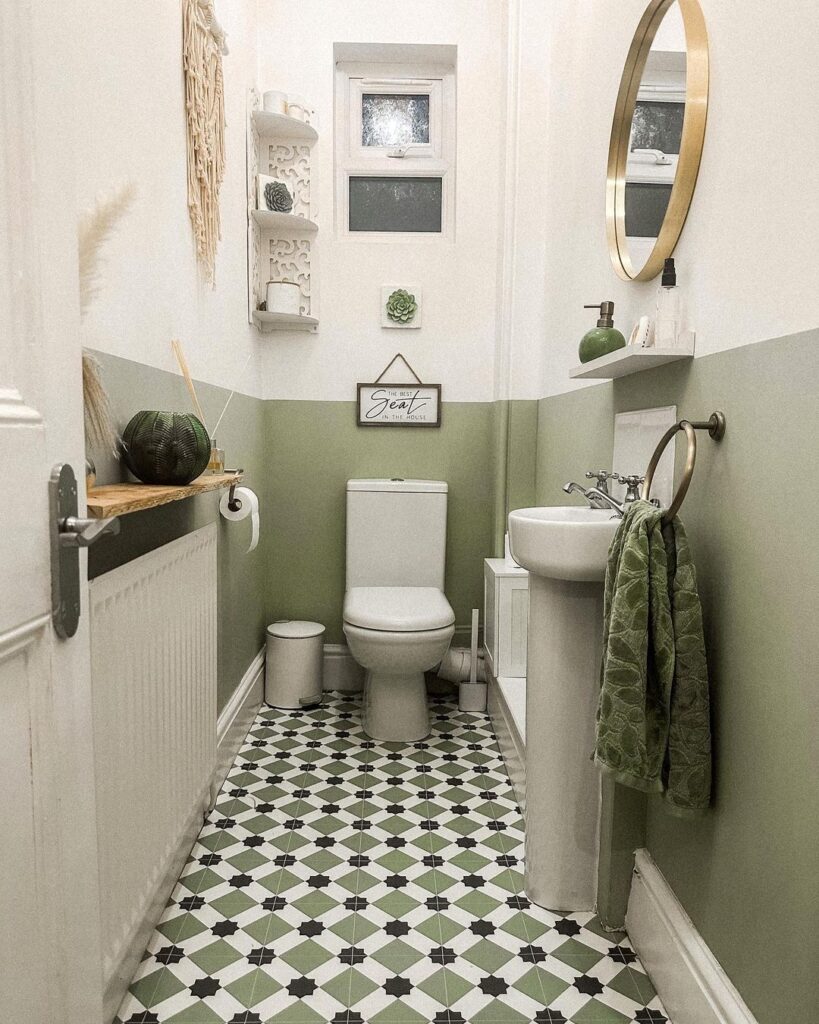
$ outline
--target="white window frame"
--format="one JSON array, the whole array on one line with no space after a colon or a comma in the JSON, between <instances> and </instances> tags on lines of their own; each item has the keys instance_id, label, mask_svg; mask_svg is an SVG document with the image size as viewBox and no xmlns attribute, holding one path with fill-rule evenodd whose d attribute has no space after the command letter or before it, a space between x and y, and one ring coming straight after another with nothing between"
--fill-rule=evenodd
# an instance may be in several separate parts
<instances>
[{"instance_id":1,"label":"white window frame","mask_svg":"<svg viewBox=\"0 0 819 1024\"><path fill-rule=\"evenodd\" d=\"M375 242L454 241L455 225L455 75L453 67L430 64L399 64L339 62L336 68L335 151L336 181L336 232L338 237L352 241ZM398 177L433 177L442 179L441 232L363 232L349 230L349 179L357 176ZM430 94L430 143L412 144L402 158L387 156L395 147L364 147L361 142L361 121L362 99L365 93L407 95Z\"/></svg>"}]
</instances>

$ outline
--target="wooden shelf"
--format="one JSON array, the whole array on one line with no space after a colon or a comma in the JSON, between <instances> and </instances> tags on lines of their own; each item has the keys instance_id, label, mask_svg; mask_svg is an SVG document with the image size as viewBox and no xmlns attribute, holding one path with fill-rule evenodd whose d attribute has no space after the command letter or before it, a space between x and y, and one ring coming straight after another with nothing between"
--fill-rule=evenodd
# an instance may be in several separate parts
<instances>
[{"instance_id":1,"label":"wooden shelf","mask_svg":"<svg viewBox=\"0 0 819 1024\"><path fill-rule=\"evenodd\" d=\"M138 483L123 483L106 485L90 489L87 497L88 516L95 518L101 518L124 515L160 506L208 492L225 489L241 479L236 473L204 474L187 485L178 486L164 485L150 485Z\"/></svg>"},{"instance_id":2,"label":"wooden shelf","mask_svg":"<svg viewBox=\"0 0 819 1024\"><path fill-rule=\"evenodd\" d=\"M284 330L307 331L312 331L318 326L319 320L310 316L255 310L253 314L253 323L264 333Z\"/></svg>"},{"instance_id":3,"label":"wooden shelf","mask_svg":"<svg viewBox=\"0 0 819 1024\"><path fill-rule=\"evenodd\" d=\"M318 224L308 218L292 214L258 209L254 209L250 212L254 220L262 229L276 231L286 236L294 232L303 232L314 233L318 231Z\"/></svg>"},{"instance_id":4,"label":"wooden shelf","mask_svg":"<svg viewBox=\"0 0 819 1024\"><path fill-rule=\"evenodd\" d=\"M673 348L666 348L627 346L599 358L573 368L568 376L573 379L615 379L672 362L693 358L694 354L695 337L693 332L685 332L680 339L680 344Z\"/></svg>"},{"instance_id":5,"label":"wooden shelf","mask_svg":"<svg viewBox=\"0 0 819 1024\"><path fill-rule=\"evenodd\" d=\"M314 128L302 120L282 114L257 109L252 112L253 122L261 138L278 138L303 141L311 145L318 139L318 134Z\"/></svg>"}]
</instances>

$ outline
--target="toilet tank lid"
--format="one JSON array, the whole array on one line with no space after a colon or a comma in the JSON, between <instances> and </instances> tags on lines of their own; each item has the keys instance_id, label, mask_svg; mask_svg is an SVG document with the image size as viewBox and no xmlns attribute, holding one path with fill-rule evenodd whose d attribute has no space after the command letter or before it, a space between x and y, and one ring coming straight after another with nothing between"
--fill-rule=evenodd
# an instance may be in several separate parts
<instances>
[{"instance_id":1,"label":"toilet tank lid","mask_svg":"<svg viewBox=\"0 0 819 1024\"><path fill-rule=\"evenodd\" d=\"M355 479L347 481L347 491L375 491L382 492L386 491L409 492L433 492L446 493L449 485L444 481L421 480L415 479L393 478L391 479Z\"/></svg>"}]
</instances>

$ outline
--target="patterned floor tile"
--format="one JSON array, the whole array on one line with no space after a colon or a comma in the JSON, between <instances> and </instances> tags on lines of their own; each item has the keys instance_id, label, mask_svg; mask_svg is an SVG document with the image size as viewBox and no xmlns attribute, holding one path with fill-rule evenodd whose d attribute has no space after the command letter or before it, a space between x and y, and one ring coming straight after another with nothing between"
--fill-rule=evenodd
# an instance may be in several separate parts
<instances>
[{"instance_id":1,"label":"patterned floor tile","mask_svg":"<svg viewBox=\"0 0 819 1024\"><path fill-rule=\"evenodd\" d=\"M555 914L530 904L523 891L523 822L488 719L434 699L431 736L415 744L378 743L363 734L358 696L330 693L322 707L308 711L261 710L193 849L119 1012L118 1024L626 1024L664 1024L667 1016L624 933L606 933L591 914Z\"/></svg>"}]
</instances>

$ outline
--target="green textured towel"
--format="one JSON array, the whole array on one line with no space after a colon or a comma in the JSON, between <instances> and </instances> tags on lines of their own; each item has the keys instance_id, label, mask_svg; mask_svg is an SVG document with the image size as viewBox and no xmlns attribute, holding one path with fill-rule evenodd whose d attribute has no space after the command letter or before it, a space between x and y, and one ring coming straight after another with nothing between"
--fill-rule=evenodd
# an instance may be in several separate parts
<instances>
[{"instance_id":1,"label":"green textured towel","mask_svg":"<svg viewBox=\"0 0 819 1024\"><path fill-rule=\"evenodd\" d=\"M711 748L708 681L701 613L694 566L683 526L677 517L670 526L661 526L662 510L643 500L630 504L609 548L604 600L604 645L594 761L624 785L650 792L663 792L668 809L684 817L707 809L710 801L711 777Z\"/></svg>"}]
</instances>

